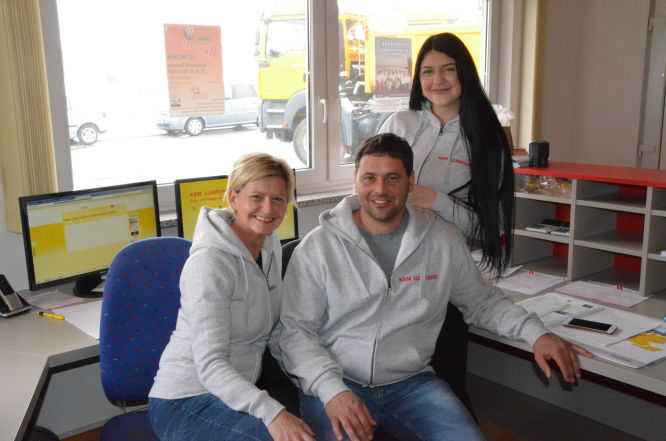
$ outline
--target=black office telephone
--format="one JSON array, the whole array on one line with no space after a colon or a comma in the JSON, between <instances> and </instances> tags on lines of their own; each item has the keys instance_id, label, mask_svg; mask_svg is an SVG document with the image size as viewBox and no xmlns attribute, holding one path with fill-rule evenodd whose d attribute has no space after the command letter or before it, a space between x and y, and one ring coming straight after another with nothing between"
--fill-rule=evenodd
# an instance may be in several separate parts
<instances>
[{"instance_id":1,"label":"black office telephone","mask_svg":"<svg viewBox=\"0 0 666 441\"><path fill-rule=\"evenodd\" d=\"M0 274L0 317L10 317L17 314L28 311L31 307L19 294L14 291L6 277L2 274Z\"/></svg>"}]
</instances>

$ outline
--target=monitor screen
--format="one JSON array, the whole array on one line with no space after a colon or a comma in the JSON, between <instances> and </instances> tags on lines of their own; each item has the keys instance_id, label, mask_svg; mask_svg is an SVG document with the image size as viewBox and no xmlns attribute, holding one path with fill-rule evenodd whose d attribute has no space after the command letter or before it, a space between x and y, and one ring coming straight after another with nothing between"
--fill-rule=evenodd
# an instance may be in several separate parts
<instances>
[{"instance_id":1,"label":"monitor screen","mask_svg":"<svg viewBox=\"0 0 666 441\"><path fill-rule=\"evenodd\" d=\"M160 235L159 214L155 180L116 186L23 197L19 198L20 210L30 289L37 289L73 280L81 281L87 279L91 281L100 280L101 275L107 270L113 258L118 251L131 242Z\"/></svg>"},{"instance_id":2,"label":"monitor screen","mask_svg":"<svg viewBox=\"0 0 666 441\"><path fill-rule=\"evenodd\" d=\"M201 207L220 208L226 208L228 205L224 197L228 182L228 175L178 180L174 182L178 222L178 235L191 241ZM295 196L288 206L286 216L277 231L278 236L283 243L298 238L298 229Z\"/></svg>"}]
</instances>

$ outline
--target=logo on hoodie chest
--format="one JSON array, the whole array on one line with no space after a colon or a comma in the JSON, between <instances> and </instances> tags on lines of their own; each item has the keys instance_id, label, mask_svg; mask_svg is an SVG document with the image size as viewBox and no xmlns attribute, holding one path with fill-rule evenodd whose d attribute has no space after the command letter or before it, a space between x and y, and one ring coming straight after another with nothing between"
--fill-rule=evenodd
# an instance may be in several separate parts
<instances>
[{"instance_id":1,"label":"logo on hoodie chest","mask_svg":"<svg viewBox=\"0 0 666 441\"><path fill-rule=\"evenodd\" d=\"M423 275L418 274L418 275L400 277L399 280L401 282L415 282L419 281L423 278L426 280L435 280L439 279L437 274L433 274L425 275L425 277L421 276Z\"/></svg>"},{"instance_id":2,"label":"logo on hoodie chest","mask_svg":"<svg viewBox=\"0 0 666 441\"><path fill-rule=\"evenodd\" d=\"M270 285L269 288L269 292L272 292L277 289L277 285Z\"/></svg>"},{"instance_id":3,"label":"logo on hoodie chest","mask_svg":"<svg viewBox=\"0 0 666 441\"><path fill-rule=\"evenodd\" d=\"M451 163L455 163L468 167L471 165L467 162L459 159L453 158L449 158L448 156L437 156L437 159L443 161L447 161L450 159Z\"/></svg>"}]
</instances>

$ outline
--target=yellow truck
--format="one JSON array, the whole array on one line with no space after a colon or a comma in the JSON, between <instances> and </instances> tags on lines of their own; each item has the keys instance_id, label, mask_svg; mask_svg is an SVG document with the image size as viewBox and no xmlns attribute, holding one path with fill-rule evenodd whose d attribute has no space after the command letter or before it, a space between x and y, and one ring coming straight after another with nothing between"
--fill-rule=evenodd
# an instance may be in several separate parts
<instances>
[{"instance_id":1,"label":"yellow truck","mask_svg":"<svg viewBox=\"0 0 666 441\"><path fill-rule=\"evenodd\" d=\"M342 111L341 132L343 154L349 157L360 140L374 133L377 126L387 115L375 113L369 105L375 95L376 79L375 42L377 38L390 38L407 39L411 40L411 73L420 46L428 36L442 32L452 32L459 36L470 49L475 61L479 65L481 45L481 25L475 25L451 23L447 18L431 14L423 18L424 14L410 14L399 27L394 23L385 23L357 12L340 10L338 20L340 72L340 94ZM258 62L258 78L257 87L260 104L258 127L269 139L274 137L286 142L293 142L296 154L304 163L308 163L306 70L307 66L307 31L303 0L277 0L264 10L258 28L255 54Z\"/></svg>"}]
</instances>

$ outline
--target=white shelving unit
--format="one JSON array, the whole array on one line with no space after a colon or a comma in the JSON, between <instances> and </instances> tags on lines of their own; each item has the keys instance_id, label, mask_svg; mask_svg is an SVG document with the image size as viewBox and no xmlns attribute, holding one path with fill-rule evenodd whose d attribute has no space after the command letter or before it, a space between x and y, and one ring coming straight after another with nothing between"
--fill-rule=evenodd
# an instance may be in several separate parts
<instances>
[{"instance_id":1,"label":"white shelving unit","mask_svg":"<svg viewBox=\"0 0 666 441\"><path fill-rule=\"evenodd\" d=\"M552 195L521 191L516 191L516 216L512 265L522 265L528 269L566 277L569 281L582 279L620 285L639 291L642 296L666 295L666 257L660 254L666 247L666 172L628 168L559 163L553 163L546 169L516 169L517 177L523 181L526 175L538 180L540 176L569 180L571 191L568 195ZM526 230L528 226L538 223L547 218L571 221L569 236L560 236ZM533 185L529 189L536 192L540 185Z\"/></svg>"}]
</instances>

